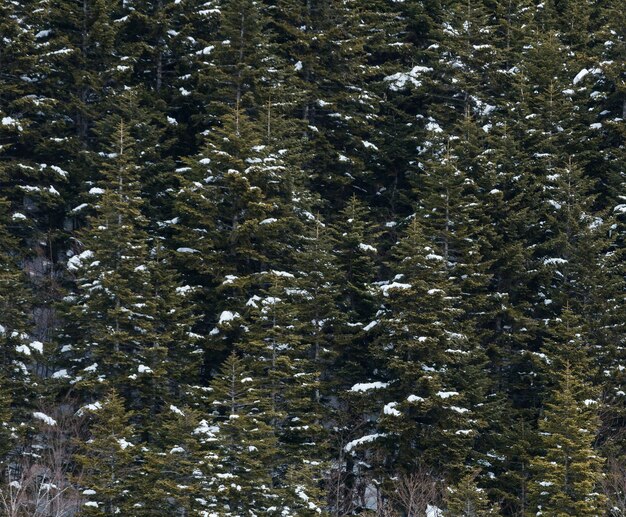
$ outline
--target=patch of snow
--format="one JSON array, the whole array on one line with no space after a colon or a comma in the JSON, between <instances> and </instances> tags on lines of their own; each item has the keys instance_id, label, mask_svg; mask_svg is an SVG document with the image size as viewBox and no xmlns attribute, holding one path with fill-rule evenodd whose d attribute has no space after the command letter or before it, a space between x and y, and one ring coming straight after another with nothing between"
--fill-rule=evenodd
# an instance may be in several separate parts
<instances>
[{"instance_id":1,"label":"patch of snow","mask_svg":"<svg viewBox=\"0 0 626 517\"><path fill-rule=\"evenodd\" d=\"M15 349L18 353L22 353L25 355L30 356L31 354L30 348L26 345L22 344L15 347Z\"/></svg>"},{"instance_id":2,"label":"patch of snow","mask_svg":"<svg viewBox=\"0 0 626 517\"><path fill-rule=\"evenodd\" d=\"M409 289L413 286L411 284L395 282L392 282L392 283L385 285L380 286L380 288L383 292L383 296L388 297L389 295L388 291L394 289L399 289L404 290Z\"/></svg>"},{"instance_id":3,"label":"patch of snow","mask_svg":"<svg viewBox=\"0 0 626 517\"><path fill-rule=\"evenodd\" d=\"M57 423L56 420L41 412L33 412L33 417L44 422L46 424L50 426L56 426Z\"/></svg>"},{"instance_id":4,"label":"patch of snow","mask_svg":"<svg viewBox=\"0 0 626 517\"><path fill-rule=\"evenodd\" d=\"M564 264L568 263L568 260L561 258L553 257L555 258L547 258L543 260L544 265Z\"/></svg>"},{"instance_id":5,"label":"patch of snow","mask_svg":"<svg viewBox=\"0 0 626 517\"><path fill-rule=\"evenodd\" d=\"M180 416L184 416L184 412L182 411L177 407L173 405L170 405L169 409L174 413L180 415Z\"/></svg>"},{"instance_id":6,"label":"patch of snow","mask_svg":"<svg viewBox=\"0 0 626 517\"><path fill-rule=\"evenodd\" d=\"M391 402L387 404L386 404L383 409L383 413L387 415L399 417L403 414L398 410L394 408L399 404L396 402Z\"/></svg>"},{"instance_id":7,"label":"patch of snow","mask_svg":"<svg viewBox=\"0 0 626 517\"><path fill-rule=\"evenodd\" d=\"M427 505L426 513L426 517L443 517L443 511L439 508L435 506L431 505Z\"/></svg>"},{"instance_id":8,"label":"patch of snow","mask_svg":"<svg viewBox=\"0 0 626 517\"><path fill-rule=\"evenodd\" d=\"M422 82L420 78L422 74L433 71L432 68L417 65L408 72L400 72L384 77L383 80L389 83L389 88L393 91L398 91L403 89L410 85L417 87L421 86Z\"/></svg>"},{"instance_id":9,"label":"patch of snow","mask_svg":"<svg viewBox=\"0 0 626 517\"><path fill-rule=\"evenodd\" d=\"M350 390L352 392L365 392L374 389L381 389L385 388L390 384L385 382L375 381L376 382L364 383L358 383L352 386Z\"/></svg>"},{"instance_id":10,"label":"patch of snow","mask_svg":"<svg viewBox=\"0 0 626 517\"><path fill-rule=\"evenodd\" d=\"M277 276L282 277L291 278L295 278L293 274L283 271L272 270L271 273Z\"/></svg>"},{"instance_id":11,"label":"patch of snow","mask_svg":"<svg viewBox=\"0 0 626 517\"><path fill-rule=\"evenodd\" d=\"M240 317L239 313L225 310L220 315L219 319L218 324L222 324L233 320Z\"/></svg>"},{"instance_id":12,"label":"patch of snow","mask_svg":"<svg viewBox=\"0 0 626 517\"><path fill-rule=\"evenodd\" d=\"M34 341L29 344L29 347L34 350L41 354L43 354L43 348L44 346L42 342L38 341Z\"/></svg>"},{"instance_id":13,"label":"patch of snow","mask_svg":"<svg viewBox=\"0 0 626 517\"><path fill-rule=\"evenodd\" d=\"M459 394L458 392L454 391L439 391L436 395L441 398L444 399L446 399L454 396L458 396Z\"/></svg>"},{"instance_id":14,"label":"patch of snow","mask_svg":"<svg viewBox=\"0 0 626 517\"><path fill-rule=\"evenodd\" d=\"M133 447L133 445L130 441L129 443L125 438L121 438L117 440L118 444L122 450L124 450L129 447Z\"/></svg>"},{"instance_id":15,"label":"patch of snow","mask_svg":"<svg viewBox=\"0 0 626 517\"><path fill-rule=\"evenodd\" d=\"M70 378L66 369L62 369L53 373L51 377L54 379L61 379Z\"/></svg>"},{"instance_id":16,"label":"patch of snow","mask_svg":"<svg viewBox=\"0 0 626 517\"><path fill-rule=\"evenodd\" d=\"M368 331L375 327L379 322L378 320L374 320L364 327L363 328L364 331Z\"/></svg>"},{"instance_id":17,"label":"patch of snow","mask_svg":"<svg viewBox=\"0 0 626 517\"><path fill-rule=\"evenodd\" d=\"M377 251L377 249L375 247L368 244L360 243L359 245L359 249L366 252L372 252L376 253Z\"/></svg>"},{"instance_id":18,"label":"patch of snow","mask_svg":"<svg viewBox=\"0 0 626 517\"><path fill-rule=\"evenodd\" d=\"M83 261L93 258L94 254L91 250L86 250L81 253L70 258L67 263L67 269L70 271L76 271L83 266Z\"/></svg>"},{"instance_id":19,"label":"patch of snow","mask_svg":"<svg viewBox=\"0 0 626 517\"><path fill-rule=\"evenodd\" d=\"M367 435L352 441L347 444L344 448L344 452L351 452L355 448L359 446L364 444L373 442L379 438L385 437L388 435L384 433L377 433L375 434Z\"/></svg>"},{"instance_id":20,"label":"patch of snow","mask_svg":"<svg viewBox=\"0 0 626 517\"><path fill-rule=\"evenodd\" d=\"M583 68L574 78L572 82L575 85L579 83L585 76L589 74L589 71L585 68Z\"/></svg>"}]
</instances>

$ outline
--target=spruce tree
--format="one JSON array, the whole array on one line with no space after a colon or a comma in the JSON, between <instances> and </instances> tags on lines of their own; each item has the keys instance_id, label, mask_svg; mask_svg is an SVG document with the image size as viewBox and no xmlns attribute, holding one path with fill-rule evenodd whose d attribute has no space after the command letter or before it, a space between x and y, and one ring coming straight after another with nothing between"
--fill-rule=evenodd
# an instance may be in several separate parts
<instances>
[{"instance_id":1,"label":"spruce tree","mask_svg":"<svg viewBox=\"0 0 626 517\"><path fill-rule=\"evenodd\" d=\"M532 481L528 489L533 511L540 511L544 515L598 515L604 506L604 496L597 490L602 477L603 459L593 446L599 427L597 412L598 401L593 389L585 379L589 374L589 363L584 339L572 313L566 310L561 324L555 328L555 340L546 347L546 369L553 384L547 393L545 406L538 423L540 451L531 458Z\"/></svg>"},{"instance_id":2,"label":"spruce tree","mask_svg":"<svg viewBox=\"0 0 626 517\"><path fill-rule=\"evenodd\" d=\"M106 514L113 515L117 513L133 514L135 507L141 496L135 489L134 478L138 472L136 465L137 449L135 431L129 423L129 415L124 406L122 398L112 389L101 399L81 410L91 417L88 436L81 444L74 458L81 468L81 473L77 481L84 488L82 493L85 498L82 514L92 516Z\"/></svg>"},{"instance_id":3,"label":"spruce tree","mask_svg":"<svg viewBox=\"0 0 626 517\"><path fill-rule=\"evenodd\" d=\"M273 481L277 443L271 424L271 412L270 401L265 398L259 387L259 381L247 371L242 360L232 353L227 358L212 383L212 392L215 427L215 438L208 443L206 481L212 507L222 515L240 515L251 512L260 511L279 514L283 501L273 486Z\"/></svg>"}]
</instances>

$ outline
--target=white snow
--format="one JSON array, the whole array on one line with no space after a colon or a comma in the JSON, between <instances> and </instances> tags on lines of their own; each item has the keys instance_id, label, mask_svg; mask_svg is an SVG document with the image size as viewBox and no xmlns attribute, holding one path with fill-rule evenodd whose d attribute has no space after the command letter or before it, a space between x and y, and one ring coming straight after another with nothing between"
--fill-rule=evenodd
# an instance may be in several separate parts
<instances>
[{"instance_id":1,"label":"white snow","mask_svg":"<svg viewBox=\"0 0 626 517\"><path fill-rule=\"evenodd\" d=\"M101 402L97 401L94 403L88 404L80 408L76 413L77 416L81 416L83 415L85 411L96 411L102 408Z\"/></svg>"},{"instance_id":2,"label":"white snow","mask_svg":"<svg viewBox=\"0 0 626 517\"><path fill-rule=\"evenodd\" d=\"M19 123L19 121L11 117L3 117L1 120L1 124L7 126L14 126L21 130L21 126Z\"/></svg>"},{"instance_id":3,"label":"white snow","mask_svg":"<svg viewBox=\"0 0 626 517\"><path fill-rule=\"evenodd\" d=\"M368 244L361 243L360 242L359 247L362 251L368 252L372 252L376 253L377 251L377 249L375 247Z\"/></svg>"},{"instance_id":4,"label":"white snow","mask_svg":"<svg viewBox=\"0 0 626 517\"><path fill-rule=\"evenodd\" d=\"M83 261L92 258L95 254L90 250L86 250L81 253L70 258L67 263L67 269L70 271L76 271L83 266Z\"/></svg>"},{"instance_id":5,"label":"white snow","mask_svg":"<svg viewBox=\"0 0 626 517\"><path fill-rule=\"evenodd\" d=\"M407 397L407 401L411 403L422 402L425 400L424 398L413 394Z\"/></svg>"},{"instance_id":6,"label":"white snow","mask_svg":"<svg viewBox=\"0 0 626 517\"><path fill-rule=\"evenodd\" d=\"M225 310L220 315L218 324L222 324L228 322L240 317L239 313Z\"/></svg>"},{"instance_id":7,"label":"white snow","mask_svg":"<svg viewBox=\"0 0 626 517\"><path fill-rule=\"evenodd\" d=\"M33 417L44 422L46 424L50 426L54 426L57 424L56 420L41 412L33 412Z\"/></svg>"},{"instance_id":8,"label":"white snow","mask_svg":"<svg viewBox=\"0 0 626 517\"><path fill-rule=\"evenodd\" d=\"M568 260L560 258L547 258L542 261L546 265L560 264L564 264L568 263Z\"/></svg>"},{"instance_id":9,"label":"white snow","mask_svg":"<svg viewBox=\"0 0 626 517\"><path fill-rule=\"evenodd\" d=\"M390 384L385 382L375 381L377 382L363 383L358 383L352 386L350 390L352 392L365 392L374 389L381 389L385 388Z\"/></svg>"},{"instance_id":10,"label":"white snow","mask_svg":"<svg viewBox=\"0 0 626 517\"><path fill-rule=\"evenodd\" d=\"M392 283L385 285L380 286L380 288L383 292L383 296L388 297L389 295L388 291L392 289L409 289L413 286L411 284L395 282L392 282Z\"/></svg>"},{"instance_id":11,"label":"white snow","mask_svg":"<svg viewBox=\"0 0 626 517\"><path fill-rule=\"evenodd\" d=\"M38 341L34 341L29 344L30 348L36 351L41 354L43 354L43 348L44 346L42 342Z\"/></svg>"},{"instance_id":12,"label":"white snow","mask_svg":"<svg viewBox=\"0 0 626 517\"><path fill-rule=\"evenodd\" d=\"M378 320L374 320L364 327L363 328L364 331L368 331L375 327L379 322Z\"/></svg>"},{"instance_id":13,"label":"white snow","mask_svg":"<svg viewBox=\"0 0 626 517\"><path fill-rule=\"evenodd\" d=\"M572 82L575 85L579 83L585 76L589 74L589 71L585 68L583 68L574 78Z\"/></svg>"},{"instance_id":14,"label":"white snow","mask_svg":"<svg viewBox=\"0 0 626 517\"><path fill-rule=\"evenodd\" d=\"M105 190L101 188L97 187L93 187L89 190L89 194L94 195L100 195L105 193Z\"/></svg>"},{"instance_id":15,"label":"white snow","mask_svg":"<svg viewBox=\"0 0 626 517\"><path fill-rule=\"evenodd\" d=\"M459 394L458 392L454 391L439 391L437 394L437 396L443 399L446 399L454 396L458 396Z\"/></svg>"},{"instance_id":16,"label":"white snow","mask_svg":"<svg viewBox=\"0 0 626 517\"><path fill-rule=\"evenodd\" d=\"M198 250L191 248L185 247L181 247L176 250L179 253L200 253L199 250Z\"/></svg>"},{"instance_id":17,"label":"white snow","mask_svg":"<svg viewBox=\"0 0 626 517\"><path fill-rule=\"evenodd\" d=\"M180 415L180 416L184 416L184 413L177 407L173 405L170 405L169 409L174 413Z\"/></svg>"},{"instance_id":18,"label":"white snow","mask_svg":"<svg viewBox=\"0 0 626 517\"><path fill-rule=\"evenodd\" d=\"M53 379L59 379L70 378L66 369L62 369L53 373L52 376Z\"/></svg>"},{"instance_id":19,"label":"white snow","mask_svg":"<svg viewBox=\"0 0 626 517\"><path fill-rule=\"evenodd\" d=\"M263 220L258 224L263 225L269 224L277 222L277 219L275 218L268 218Z\"/></svg>"},{"instance_id":20,"label":"white snow","mask_svg":"<svg viewBox=\"0 0 626 517\"><path fill-rule=\"evenodd\" d=\"M65 178L69 177L68 176L68 172L55 165L53 165L49 167L62 177Z\"/></svg>"},{"instance_id":21,"label":"white snow","mask_svg":"<svg viewBox=\"0 0 626 517\"><path fill-rule=\"evenodd\" d=\"M443 130L440 126L440 125L433 121L426 123L425 129L429 131L436 132L434 133L439 133L443 132Z\"/></svg>"},{"instance_id":22,"label":"white snow","mask_svg":"<svg viewBox=\"0 0 626 517\"><path fill-rule=\"evenodd\" d=\"M295 278L293 274L283 271L272 270L271 273L277 276L289 278Z\"/></svg>"},{"instance_id":23,"label":"white snow","mask_svg":"<svg viewBox=\"0 0 626 517\"><path fill-rule=\"evenodd\" d=\"M352 441L347 444L344 448L344 452L351 452L354 448L366 443L370 443L381 437L385 437L388 435L385 433L377 433L375 434L367 435Z\"/></svg>"},{"instance_id":24,"label":"white snow","mask_svg":"<svg viewBox=\"0 0 626 517\"><path fill-rule=\"evenodd\" d=\"M22 344L15 347L15 349L18 353L22 353L25 355L30 356L31 354L30 348L26 345Z\"/></svg>"},{"instance_id":25,"label":"white snow","mask_svg":"<svg viewBox=\"0 0 626 517\"><path fill-rule=\"evenodd\" d=\"M79 212L83 210L85 208L89 206L87 203L83 203L70 210L70 213L74 214Z\"/></svg>"},{"instance_id":26,"label":"white snow","mask_svg":"<svg viewBox=\"0 0 626 517\"><path fill-rule=\"evenodd\" d=\"M402 415L402 413L398 410L394 408L399 404L396 402L390 402L384 406L383 411L384 414L398 417Z\"/></svg>"},{"instance_id":27,"label":"white snow","mask_svg":"<svg viewBox=\"0 0 626 517\"><path fill-rule=\"evenodd\" d=\"M210 426L206 420L201 420L197 428L193 432L194 436L199 434L204 435L208 438L211 439L215 438L215 434L220 431L217 426Z\"/></svg>"},{"instance_id":28,"label":"white snow","mask_svg":"<svg viewBox=\"0 0 626 517\"><path fill-rule=\"evenodd\" d=\"M435 506L431 505L427 505L426 513L426 517L443 517L443 511L439 508Z\"/></svg>"},{"instance_id":29,"label":"white snow","mask_svg":"<svg viewBox=\"0 0 626 517\"><path fill-rule=\"evenodd\" d=\"M142 364L138 366L138 373L153 373L152 369L149 367L145 365Z\"/></svg>"},{"instance_id":30,"label":"white snow","mask_svg":"<svg viewBox=\"0 0 626 517\"><path fill-rule=\"evenodd\" d=\"M183 286L176 287L175 291L178 295L185 296L194 290L193 286L185 285Z\"/></svg>"},{"instance_id":31,"label":"white snow","mask_svg":"<svg viewBox=\"0 0 626 517\"><path fill-rule=\"evenodd\" d=\"M400 72L384 77L383 81L390 83L389 88L394 91L398 91L404 89L409 84L417 87L421 86L422 82L419 77L425 73L432 71L432 68L417 65L408 72Z\"/></svg>"},{"instance_id":32,"label":"white snow","mask_svg":"<svg viewBox=\"0 0 626 517\"><path fill-rule=\"evenodd\" d=\"M133 447L133 444L129 442L124 438L121 438L117 440L117 441L121 449L123 450L129 447Z\"/></svg>"}]
</instances>

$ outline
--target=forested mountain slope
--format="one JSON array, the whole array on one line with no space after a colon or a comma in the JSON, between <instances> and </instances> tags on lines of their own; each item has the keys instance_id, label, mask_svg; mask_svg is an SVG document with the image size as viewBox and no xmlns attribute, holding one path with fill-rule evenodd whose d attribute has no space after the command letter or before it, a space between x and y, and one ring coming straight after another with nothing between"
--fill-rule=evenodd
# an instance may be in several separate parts
<instances>
[{"instance_id":1,"label":"forested mountain slope","mask_svg":"<svg viewBox=\"0 0 626 517\"><path fill-rule=\"evenodd\" d=\"M0 0L0 515L40 517L100 516L454 516L626 516L626 7L618 0L13 0Z\"/></svg>"}]
</instances>

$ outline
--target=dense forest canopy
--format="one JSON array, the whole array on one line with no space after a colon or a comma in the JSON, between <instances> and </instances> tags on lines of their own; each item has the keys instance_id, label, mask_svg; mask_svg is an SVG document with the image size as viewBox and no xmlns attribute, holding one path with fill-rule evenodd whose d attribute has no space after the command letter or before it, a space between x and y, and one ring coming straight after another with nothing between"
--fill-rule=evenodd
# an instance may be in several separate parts
<instances>
[{"instance_id":1,"label":"dense forest canopy","mask_svg":"<svg viewBox=\"0 0 626 517\"><path fill-rule=\"evenodd\" d=\"M131 517L340 516L416 517L501 516L626 516L626 5L621 0L9 0L0 0L0 515L10 517L127 516Z\"/></svg>"}]
</instances>

